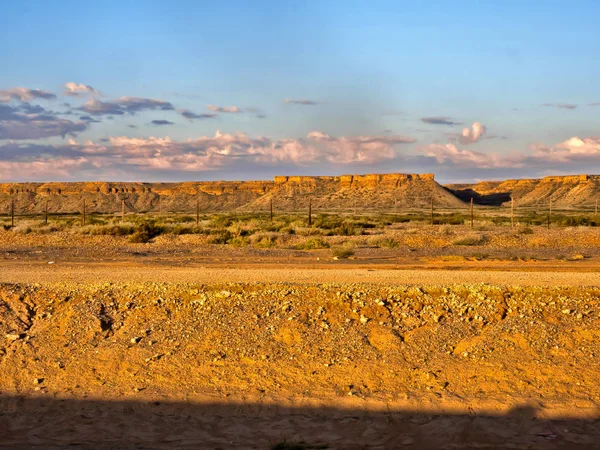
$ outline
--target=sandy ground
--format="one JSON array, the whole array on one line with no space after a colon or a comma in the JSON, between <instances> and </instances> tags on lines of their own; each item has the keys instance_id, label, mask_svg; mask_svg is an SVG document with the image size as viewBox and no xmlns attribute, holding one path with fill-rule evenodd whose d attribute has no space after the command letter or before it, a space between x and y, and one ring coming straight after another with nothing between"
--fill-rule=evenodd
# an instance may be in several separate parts
<instances>
[{"instance_id":1,"label":"sandy ground","mask_svg":"<svg viewBox=\"0 0 600 450\"><path fill-rule=\"evenodd\" d=\"M112 282L140 282L151 281L173 283L270 282L308 283L353 282L384 283L407 285L436 285L486 283L497 285L540 286L600 286L600 274L593 268L588 271L576 271L571 267L559 266L557 271L546 267L520 265L516 263L499 265L492 268L481 266L466 270L440 267L432 269L385 268L380 266L329 265L321 268L316 264L307 264L303 266L287 266L283 263L260 267L248 267L247 263L241 267L234 265L200 266L189 263L186 267L163 264L157 265L139 265L132 261L118 261L110 263L30 263L0 262L0 283L55 283L65 281L85 283L101 281Z\"/></svg>"},{"instance_id":2,"label":"sandy ground","mask_svg":"<svg viewBox=\"0 0 600 450\"><path fill-rule=\"evenodd\" d=\"M4 247L0 261L0 448L70 449L327 448L335 449L440 448L581 448L600 448L600 279L596 257L577 261L483 261L434 258L396 261L367 254L350 261L332 261L327 251L294 255L289 252L204 249L199 253L148 246L125 251L55 246L44 247Z\"/></svg>"}]
</instances>

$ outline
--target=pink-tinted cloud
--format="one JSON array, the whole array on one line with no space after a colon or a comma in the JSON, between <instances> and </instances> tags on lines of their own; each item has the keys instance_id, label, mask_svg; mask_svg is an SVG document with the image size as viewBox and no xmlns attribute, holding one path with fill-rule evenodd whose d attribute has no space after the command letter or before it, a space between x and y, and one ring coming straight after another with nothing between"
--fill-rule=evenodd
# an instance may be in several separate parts
<instances>
[{"instance_id":1,"label":"pink-tinted cloud","mask_svg":"<svg viewBox=\"0 0 600 450\"><path fill-rule=\"evenodd\" d=\"M474 122L471 129L467 128L464 128L460 137L459 138L459 142L465 145L471 144L477 142L482 138L486 131L486 127L479 122Z\"/></svg>"},{"instance_id":2,"label":"pink-tinted cloud","mask_svg":"<svg viewBox=\"0 0 600 450\"><path fill-rule=\"evenodd\" d=\"M222 106L224 107L209 104L207 106L211 111L223 113L241 113L242 111L239 107L235 106Z\"/></svg>"},{"instance_id":3,"label":"pink-tinted cloud","mask_svg":"<svg viewBox=\"0 0 600 450\"><path fill-rule=\"evenodd\" d=\"M537 144L532 147L534 151L534 157L547 161L567 163L575 160L588 159L600 159L600 137L591 137L585 138L573 137L563 142L559 143L552 147L548 147L541 144Z\"/></svg>"},{"instance_id":4,"label":"pink-tinted cloud","mask_svg":"<svg viewBox=\"0 0 600 450\"><path fill-rule=\"evenodd\" d=\"M65 85L65 89L62 95L71 96L75 96L73 97L91 94L94 95L102 95L99 91L91 86L82 84L78 84L73 82L66 82Z\"/></svg>"},{"instance_id":5,"label":"pink-tinted cloud","mask_svg":"<svg viewBox=\"0 0 600 450\"><path fill-rule=\"evenodd\" d=\"M8 102L14 100L22 102L30 101L36 99L46 99L48 100L56 98L56 95L50 92L42 90L25 88L26 87L17 87L4 90L0 90L0 102Z\"/></svg>"},{"instance_id":6,"label":"pink-tinted cloud","mask_svg":"<svg viewBox=\"0 0 600 450\"><path fill-rule=\"evenodd\" d=\"M525 162L526 157L521 154L503 155L495 153L486 153L469 150L458 149L455 144L432 144L421 148L422 153L427 156L435 158L439 164L451 163L458 166L477 168L516 168L523 167Z\"/></svg>"},{"instance_id":7,"label":"pink-tinted cloud","mask_svg":"<svg viewBox=\"0 0 600 450\"><path fill-rule=\"evenodd\" d=\"M339 165L359 163L369 164L398 158L394 146L414 142L411 138L396 136L383 136L333 137L321 132L313 132L303 139L283 139L275 140L265 137L251 137L243 133L232 134L217 132L214 136L178 141L165 137L136 138L124 137L112 137L104 141L80 144L73 140L62 146L21 145L13 144L0 148L1 162L6 171L5 179L28 175L29 166L42 179L48 176L56 176L61 167L73 167L71 172L65 171L65 176L74 177L78 176L75 162L101 173L113 173L116 169L139 173L158 171L178 173L214 170L238 164L248 167L277 166L282 164L304 166L328 164ZM45 167L49 170L46 174L42 173ZM21 160L27 154L27 161ZM11 167L16 170L9 173Z\"/></svg>"}]
</instances>

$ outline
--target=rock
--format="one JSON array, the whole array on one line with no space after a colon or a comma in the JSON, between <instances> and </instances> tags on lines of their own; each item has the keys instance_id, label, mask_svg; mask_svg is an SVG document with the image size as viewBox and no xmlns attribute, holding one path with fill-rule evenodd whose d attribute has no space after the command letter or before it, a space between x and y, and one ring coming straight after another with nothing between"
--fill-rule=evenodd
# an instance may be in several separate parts
<instances>
[{"instance_id":1,"label":"rock","mask_svg":"<svg viewBox=\"0 0 600 450\"><path fill-rule=\"evenodd\" d=\"M10 333L5 335L6 339L10 341L14 341L18 340L22 338L22 335L14 333Z\"/></svg>"},{"instance_id":2,"label":"rock","mask_svg":"<svg viewBox=\"0 0 600 450\"><path fill-rule=\"evenodd\" d=\"M136 344L140 342L142 338L143 337L134 337L129 341L133 344Z\"/></svg>"},{"instance_id":3,"label":"rock","mask_svg":"<svg viewBox=\"0 0 600 450\"><path fill-rule=\"evenodd\" d=\"M562 312L564 314L571 314L572 311L569 309L563 309Z\"/></svg>"},{"instance_id":4,"label":"rock","mask_svg":"<svg viewBox=\"0 0 600 450\"><path fill-rule=\"evenodd\" d=\"M368 322L370 319L361 314L360 318L360 322L363 324L369 323Z\"/></svg>"},{"instance_id":5,"label":"rock","mask_svg":"<svg viewBox=\"0 0 600 450\"><path fill-rule=\"evenodd\" d=\"M34 384L38 385L44 382L44 378L34 378Z\"/></svg>"}]
</instances>

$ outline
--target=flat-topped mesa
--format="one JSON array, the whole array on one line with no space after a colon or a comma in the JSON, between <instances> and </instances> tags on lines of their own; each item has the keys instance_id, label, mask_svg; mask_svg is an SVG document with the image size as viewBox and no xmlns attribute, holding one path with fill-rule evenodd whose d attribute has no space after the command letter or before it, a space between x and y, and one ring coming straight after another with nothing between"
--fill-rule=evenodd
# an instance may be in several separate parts
<instances>
[{"instance_id":1,"label":"flat-topped mesa","mask_svg":"<svg viewBox=\"0 0 600 450\"><path fill-rule=\"evenodd\" d=\"M392 173L390 174L375 174L353 175L329 176L275 176L274 181L275 185L281 185L287 183L310 186L314 186L318 183L339 183L341 188L347 189L360 188L374 189L379 187L386 188L396 188L403 183L409 181L434 181L434 174L412 174Z\"/></svg>"}]
</instances>

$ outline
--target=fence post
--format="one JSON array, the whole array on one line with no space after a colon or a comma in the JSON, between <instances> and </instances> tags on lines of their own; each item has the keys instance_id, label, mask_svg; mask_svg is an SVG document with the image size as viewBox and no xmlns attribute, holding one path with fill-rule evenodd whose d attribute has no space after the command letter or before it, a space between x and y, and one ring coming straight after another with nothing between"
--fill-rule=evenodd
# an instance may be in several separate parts
<instances>
[{"instance_id":1,"label":"fence post","mask_svg":"<svg viewBox=\"0 0 600 450\"><path fill-rule=\"evenodd\" d=\"M196 224L198 227L199 223L199 199L197 196L196 203Z\"/></svg>"},{"instance_id":2,"label":"fence post","mask_svg":"<svg viewBox=\"0 0 600 450\"><path fill-rule=\"evenodd\" d=\"M126 200L122 199L121 204L121 221L124 221L125 211L125 201Z\"/></svg>"},{"instance_id":3,"label":"fence post","mask_svg":"<svg viewBox=\"0 0 600 450\"><path fill-rule=\"evenodd\" d=\"M431 225L434 225L434 199L432 195L431 202Z\"/></svg>"},{"instance_id":4,"label":"fence post","mask_svg":"<svg viewBox=\"0 0 600 450\"><path fill-rule=\"evenodd\" d=\"M270 202L270 221L273 222L273 201L271 197Z\"/></svg>"},{"instance_id":5,"label":"fence post","mask_svg":"<svg viewBox=\"0 0 600 450\"><path fill-rule=\"evenodd\" d=\"M11 199L11 227L14 227L15 220L14 219L14 199Z\"/></svg>"},{"instance_id":6,"label":"fence post","mask_svg":"<svg viewBox=\"0 0 600 450\"><path fill-rule=\"evenodd\" d=\"M550 229L551 220L552 208L552 201L550 198L549 202L548 219L547 224L547 228Z\"/></svg>"},{"instance_id":7,"label":"fence post","mask_svg":"<svg viewBox=\"0 0 600 450\"><path fill-rule=\"evenodd\" d=\"M309 199L309 203L308 220L308 226L312 226L312 199Z\"/></svg>"},{"instance_id":8,"label":"fence post","mask_svg":"<svg viewBox=\"0 0 600 450\"><path fill-rule=\"evenodd\" d=\"M394 215L397 215L397 199L398 198L394 197Z\"/></svg>"},{"instance_id":9,"label":"fence post","mask_svg":"<svg viewBox=\"0 0 600 450\"><path fill-rule=\"evenodd\" d=\"M45 203L45 210L44 214L45 218L45 225L49 224L48 223L48 200L46 200Z\"/></svg>"},{"instance_id":10,"label":"fence post","mask_svg":"<svg viewBox=\"0 0 600 450\"><path fill-rule=\"evenodd\" d=\"M474 219L473 202L473 197L471 197L470 204L470 214L471 228L473 228L474 224Z\"/></svg>"},{"instance_id":11,"label":"fence post","mask_svg":"<svg viewBox=\"0 0 600 450\"><path fill-rule=\"evenodd\" d=\"M511 194L511 227L514 227L514 198Z\"/></svg>"},{"instance_id":12,"label":"fence post","mask_svg":"<svg viewBox=\"0 0 600 450\"><path fill-rule=\"evenodd\" d=\"M599 214L598 213L598 201L596 198L595 205L595 215Z\"/></svg>"},{"instance_id":13,"label":"fence post","mask_svg":"<svg viewBox=\"0 0 600 450\"><path fill-rule=\"evenodd\" d=\"M85 226L86 222L86 203L85 199L83 199L83 203L82 218L82 226Z\"/></svg>"}]
</instances>

